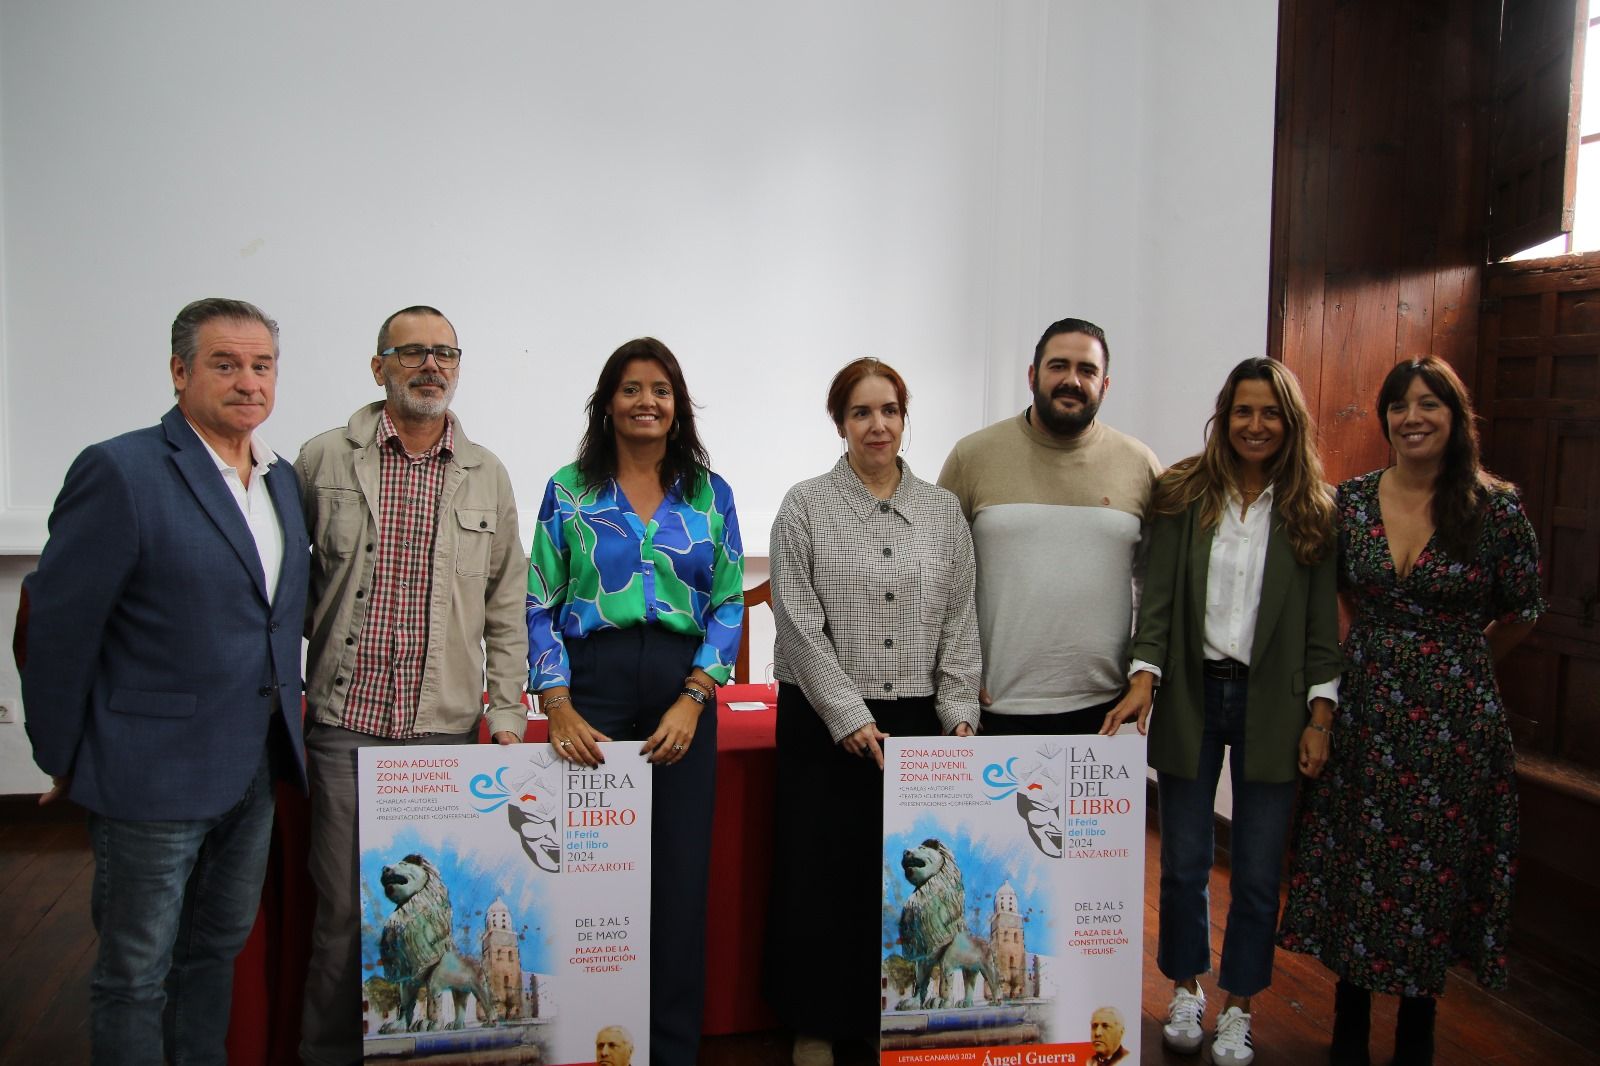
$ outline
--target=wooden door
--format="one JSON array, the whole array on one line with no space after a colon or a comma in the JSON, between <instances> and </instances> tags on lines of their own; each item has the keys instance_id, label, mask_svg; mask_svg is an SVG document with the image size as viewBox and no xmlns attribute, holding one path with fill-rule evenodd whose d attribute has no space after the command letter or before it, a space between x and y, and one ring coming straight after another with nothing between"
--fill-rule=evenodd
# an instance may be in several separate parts
<instances>
[{"instance_id":1,"label":"wooden door","mask_svg":"<svg viewBox=\"0 0 1600 1066\"><path fill-rule=\"evenodd\" d=\"M1518 484L1541 546L1543 592L1549 608L1532 635L1496 671L1510 714L1517 752L1522 837L1513 921L1513 942L1520 950L1584 981L1600 979L1600 926L1591 921L1596 892L1600 890L1600 851L1576 844L1600 835L1600 623L1595 614L1600 581L1600 253L1487 267L1485 274L1476 395L1488 467Z\"/></svg>"},{"instance_id":2,"label":"wooden door","mask_svg":"<svg viewBox=\"0 0 1600 1066\"><path fill-rule=\"evenodd\" d=\"M1492 117L1489 259L1498 260L1572 230L1577 186L1580 102L1588 15L1588 0L1509 0L1503 5Z\"/></svg>"},{"instance_id":3,"label":"wooden door","mask_svg":"<svg viewBox=\"0 0 1600 1066\"><path fill-rule=\"evenodd\" d=\"M1582 256L1493 266L1486 271L1477 393L1487 467L1517 483L1540 542L1547 613L1533 635L1500 671L1520 755L1547 761L1600 779L1600 620L1596 610L1600 588L1600 253Z\"/></svg>"}]
</instances>

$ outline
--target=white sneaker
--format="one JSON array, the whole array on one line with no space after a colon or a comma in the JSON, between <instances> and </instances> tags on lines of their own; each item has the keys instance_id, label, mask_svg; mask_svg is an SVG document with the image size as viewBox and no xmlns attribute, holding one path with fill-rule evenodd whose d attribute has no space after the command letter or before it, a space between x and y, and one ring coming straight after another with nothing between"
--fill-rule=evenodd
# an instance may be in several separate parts
<instances>
[{"instance_id":1,"label":"white sneaker","mask_svg":"<svg viewBox=\"0 0 1600 1066\"><path fill-rule=\"evenodd\" d=\"M1251 1016L1235 1006L1226 1008L1219 1017L1211 1050L1212 1061L1219 1066L1246 1066L1253 1061L1254 1055L1250 1032Z\"/></svg>"},{"instance_id":2,"label":"white sneaker","mask_svg":"<svg viewBox=\"0 0 1600 1066\"><path fill-rule=\"evenodd\" d=\"M1195 991L1190 991L1180 985L1173 989L1173 1001L1166 1005L1166 1024L1162 1028L1162 1044L1183 1055L1191 1055L1199 1050L1206 1033L1200 1029L1200 1020L1205 1017L1205 990L1195 983Z\"/></svg>"},{"instance_id":3,"label":"white sneaker","mask_svg":"<svg viewBox=\"0 0 1600 1066\"><path fill-rule=\"evenodd\" d=\"M1197 984L1195 992L1191 992L1180 986L1175 988L1168 1010L1168 1018L1162 1030L1164 1046L1176 1052L1187 1054L1197 1052L1203 1041L1202 1021L1206 1003L1204 991Z\"/></svg>"}]
</instances>

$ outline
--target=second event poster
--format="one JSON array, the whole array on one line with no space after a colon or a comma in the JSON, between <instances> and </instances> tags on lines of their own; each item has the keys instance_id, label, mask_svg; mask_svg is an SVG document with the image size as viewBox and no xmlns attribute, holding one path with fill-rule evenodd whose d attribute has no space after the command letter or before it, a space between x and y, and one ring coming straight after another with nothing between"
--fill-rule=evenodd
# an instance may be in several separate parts
<instances>
[{"instance_id":1,"label":"second event poster","mask_svg":"<svg viewBox=\"0 0 1600 1066\"><path fill-rule=\"evenodd\" d=\"M600 1042L632 1044L635 1063L649 1059L649 863L651 828L651 770L633 743L601 744L606 762L595 770L563 763L544 744L359 748L361 949L365 1062L423 1061L528 1064L594 1063Z\"/></svg>"},{"instance_id":2,"label":"second event poster","mask_svg":"<svg viewBox=\"0 0 1600 1066\"><path fill-rule=\"evenodd\" d=\"M886 742L881 979L881 1062L887 1066L1013 1066L1139 1062L1146 777L1143 737L1032 737L898 738Z\"/></svg>"}]
</instances>

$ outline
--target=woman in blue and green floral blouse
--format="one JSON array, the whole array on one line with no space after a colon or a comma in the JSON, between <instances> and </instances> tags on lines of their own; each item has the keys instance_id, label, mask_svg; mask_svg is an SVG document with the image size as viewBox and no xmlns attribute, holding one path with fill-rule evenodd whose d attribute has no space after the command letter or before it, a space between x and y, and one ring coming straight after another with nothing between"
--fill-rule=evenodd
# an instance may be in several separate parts
<instances>
[{"instance_id":1,"label":"woman in blue and green floral blouse","mask_svg":"<svg viewBox=\"0 0 1600 1066\"><path fill-rule=\"evenodd\" d=\"M652 786L651 1064L692 1064L697 1056L704 991L704 938L716 746L716 685L728 681L739 643L743 614L743 554L731 489L713 471L695 430L693 405L676 357L660 340L644 338L626 343L609 357L588 404L588 424L575 461L552 476L542 502L532 544L527 613L530 641L530 684L550 722L550 743L563 758L590 767L604 761L598 742L639 739L656 770Z\"/></svg>"}]
</instances>

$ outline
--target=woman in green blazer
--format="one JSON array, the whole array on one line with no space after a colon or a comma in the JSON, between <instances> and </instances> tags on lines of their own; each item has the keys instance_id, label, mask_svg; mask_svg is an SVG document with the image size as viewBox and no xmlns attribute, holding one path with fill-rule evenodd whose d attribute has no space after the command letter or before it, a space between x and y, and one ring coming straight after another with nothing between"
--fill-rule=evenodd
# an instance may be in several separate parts
<instances>
[{"instance_id":1,"label":"woman in green blazer","mask_svg":"<svg viewBox=\"0 0 1600 1066\"><path fill-rule=\"evenodd\" d=\"M1273 360L1251 357L1235 367L1218 396L1204 452L1175 464L1159 481L1128 694L1106 717L1102 732L1109 735L1131 718L1149 735L1149 762L1158 772L1161 826L1161 879L1158 966L1175 983L1163 1043L1178 1052L1200 1049L1205 998L1197 977L1210 970L1208 881L1214 859L1213 816L1224 749L1231 749L1232 818L1232 894L1217 984L1228 995L1211 1044L1212 1059L1223 1066L1251 1063L1250 997L1270 985L1281 865L1299 771L1314 778L1327 760L1339 672L1332 499L1315 450L1309 415L1295 377Z\"/></svg>"}]
</instances>

